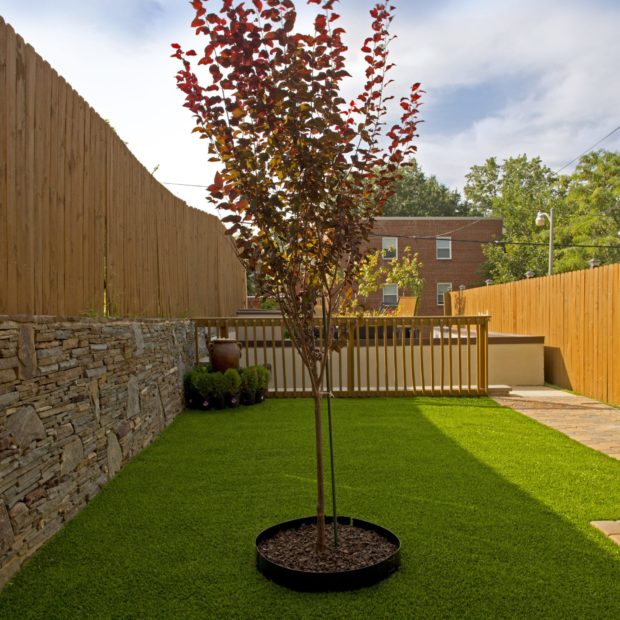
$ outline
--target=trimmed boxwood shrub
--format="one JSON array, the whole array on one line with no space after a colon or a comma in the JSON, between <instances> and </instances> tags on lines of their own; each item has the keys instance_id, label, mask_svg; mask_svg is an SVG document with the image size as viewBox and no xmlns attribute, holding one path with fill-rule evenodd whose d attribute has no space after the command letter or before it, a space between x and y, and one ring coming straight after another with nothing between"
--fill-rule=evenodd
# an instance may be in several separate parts
<instances>
[{"instance_id":1,"label":"trimmed boxwood shrub","mask_svg":"<svg viewBox=\"0 0 620 620\"><path fill-rule=\"evenodd\" d=\"M189 408L206 410L211 409L222 409L228 407L234 408L240 404L249 405L262 402L267 394L270 375L269 368L262 366L252 366L241 370L229 369L224 373L214 372L212 366L209 364L196 366L184 376L184 387L186 403Z\"/></svg>"},{"instance_id":2,"label":"trimmed boxwood shrub","mask_svg":"<svg viewBox=\"0 0 620 620\"><path fill-rule=\"evenodd\" d=\"M267 367L260 365L262 366L256 366L257 382L256 398L256 402L262 402L266 398L270 376L270 373Z\"/></svg>"},{"instance_id":3,"label":"trimmed boxwood shrub","mask_svg":"<svg viewBox=\"0 0 620 620\"><path fill-rule=\"evenodd\" d=\"M256 401L256 395L258 387L258 383L257 366L252 366L243 370L241 376L241 393L242 403L246 405L253 405Z\"/></svg>"},{"instance_id":4,"label":"trimmed boxwood shrub","mask_svg":"<svg viewBox=\"0 0 620 620\"><path fill-rule=\"evenodd\" d=\"M227 369L223 375L227 406L234 408L239 406L240 402L240 392L242 380L239 372L234 369Z\"/></svg>"},{"instance_id":5,"label":"trimmed boxwood shrub","mask_svg":"<svg viewBox=\"0 0 620 620\"><path fill-rule=\"evenodd\" d=\"M207 365L200 365L185 373L184 378L184 387L185 399L187 407L195 409L203 409L207 408L204 402L205 399L195 383L200 382L200 376L212 372L212 368L210 364Z\"/></svg>"}]
</instances>

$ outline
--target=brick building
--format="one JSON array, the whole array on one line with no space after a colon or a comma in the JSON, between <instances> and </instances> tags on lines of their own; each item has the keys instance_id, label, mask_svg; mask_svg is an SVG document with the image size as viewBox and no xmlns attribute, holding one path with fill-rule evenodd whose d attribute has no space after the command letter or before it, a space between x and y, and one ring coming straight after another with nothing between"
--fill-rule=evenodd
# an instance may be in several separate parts
<instances>
[{"instance_id":1,"label":"brick building","mask_svg":"<svg viewBox=\"0 0 620 620\"><path fill-rule=\"evenodd\" d=\"M468 288L483 284L484 277L480 269L485 261L481 243L501 238L502 232L502 218L457 217L378 217L370 237L370 249L384 249L385 262L401 255L407 245L417 254L422 266L420 274L424 281L423 294L418 301L417 314L422 316L443 315L443 292L450 290L458 290L462 284ZM399 293L396 286L387 283L383 289L369 297L367 307L378 308L397 304Z\"/></svg>"}]
</instances>

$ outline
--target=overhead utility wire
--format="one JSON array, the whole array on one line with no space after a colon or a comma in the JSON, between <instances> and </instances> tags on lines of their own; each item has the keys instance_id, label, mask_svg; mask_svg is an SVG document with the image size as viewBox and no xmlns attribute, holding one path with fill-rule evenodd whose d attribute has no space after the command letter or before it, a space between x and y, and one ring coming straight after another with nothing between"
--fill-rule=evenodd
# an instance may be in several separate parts
<instances>
[{"instance_id":1,"label":"overhead utility wire","mask_svg":"<svg viewBox=\"0 0 620 620\"><path fill-rule=\"evenodd\" d=\"M569 162L554 172L557 173L556 174L576 161L582 156L590 151L599 144L601 143L612 135L617 131L620 130L620 125L605 136L599 140L593 145ZM167 182L160 182L165 185L171 185L191 187L202 188L208 188L209 186L205 185L185 183Z\"/></svg>"},{"instance_id":2,"label":"overhead utility wire","mask_svg":"<svg viewBox=\"0 0 620 620\"><path fill-rule=\"evenodd\" d=\"M594 148L612 135L617 131L620 130L620 125L619 125L609 133L605 136L599 140L593 145L584 151L579 155L569 162L554 172L557 174L564 169L569 166L576 161L581 157L586 154Z\"/></svg>"},{"instance_id":3,"label":"overhead utility wire","mask_svg":"<svg viewBox=\"0 0 620 620\"><path fill-rule=\"evenodd\" d=\"M184 183L164 182L160 182L164 185L170 185L181 186L190 187L203 188L205 189L209 187L207 185L203 185Z\"/></svg>"},{"instance_id":4,"label":"overhead utility wire","mask_svg":"<svg viewBox=\"0 0 620 620\"><path fill-rule=\"evenodd\" d=\"M549 242L522 242L518 241L486 240L456 239L452 238L451 241L458 243L471 243L501 245L515 245L538 246L548 247ZM590 248L613 249L620 249L620 245L605 245L583 244L562 244L554 243L555 247L574 248ZM434 240L441 239L441 236L417 236L395 235L388 235L393 238L416 240ZM389 236L371 233L369 237L383 237Z\"/></svg>"}]
</instances>

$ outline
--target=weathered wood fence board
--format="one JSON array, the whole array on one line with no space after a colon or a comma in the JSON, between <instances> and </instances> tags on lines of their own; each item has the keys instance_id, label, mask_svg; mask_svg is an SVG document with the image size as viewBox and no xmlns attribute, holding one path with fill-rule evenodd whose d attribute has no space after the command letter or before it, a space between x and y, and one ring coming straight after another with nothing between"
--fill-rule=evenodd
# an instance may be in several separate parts
<instances>
[{"instance_id":1,"label":"weathered wood fence board","mask_svg":"<svg viewBox=\"0 0 620 620\"><path fill-rule=\"evenodd\" d=\"M545 376L547 381L602 401L620 404L620 263L608 266L468 290L463 293L464 312L468 314L484 313L491 315L490 331L545 336ZM451 307L456 309L458 293L450 293Z\"/></svg>"},{"instance_id":2,"label":"weathered wood fence board","mask_svg":"<svg viewBox=\"0 0 620 620\"><path fill-rule=\"evenodd\" d=\"M330 356L332 391L336 396L349 397L433 395L480 395L488 393L488 316L460 317L375 317L371 318L339 317L333 321L334 336L342 343L341 349ZM250 318L234 317L195 319L196 339L196 359L200 359L199 352L200 343L219 337L235 338L242 344L242 365L267 364L271 365L270 395L277 397L311 396L310 378L290 340L283 318ZM316 319L317 335L322 334L322 322Z\"/></svg>"},{"instance_id":3,"label":"weathered wood fence board","mask_svg":"<svg viewBox=\"0 0 620 620\"><path fill-rule=\"evenodd\" d=\"M119 315L179 317L230 314L245 303L245 276L223 227L216 217L189 207L156 181L136 159L115 132L55 71L0 18L0 314L49 314L54 315L103 314L105 305L110 314Z\"/></svg>"}]
</instances>

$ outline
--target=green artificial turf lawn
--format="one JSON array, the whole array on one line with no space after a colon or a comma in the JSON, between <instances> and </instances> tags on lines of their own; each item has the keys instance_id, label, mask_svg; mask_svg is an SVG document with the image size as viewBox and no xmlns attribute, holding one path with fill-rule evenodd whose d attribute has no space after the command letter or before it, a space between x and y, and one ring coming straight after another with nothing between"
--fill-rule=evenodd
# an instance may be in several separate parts
<instances>
[{"instance_id":1,"label":"green artificial turf lawn","mask_svg":"<svg viewBox=\"0 0 620 620\"><path fill-rule=\"evenodd\" d=\"M309 400L271 400L260 406L212 413L185 412L160 438L126 467L89 506L33 558L0 595L0 618L347 618L620 618L620 549L588 524L593 519L620 519L620 464L487 399L383 399L335 400L334 410L339 512L380 523L396 532L403 542L401 571L376 586L356 592L321 594L291 592L264 579L255 568L253 540L261 529L278 522L313 513L315 500L312 404Z\"/></svg>"}]
</instances>

